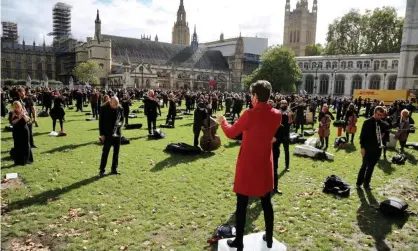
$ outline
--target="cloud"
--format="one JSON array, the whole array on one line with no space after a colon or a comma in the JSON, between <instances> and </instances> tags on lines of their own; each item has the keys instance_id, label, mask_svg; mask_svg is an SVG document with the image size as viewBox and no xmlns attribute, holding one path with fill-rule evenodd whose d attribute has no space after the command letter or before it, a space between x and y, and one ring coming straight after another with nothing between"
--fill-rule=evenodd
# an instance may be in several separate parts
<instances>
[{"instance_id":1,"label":"cloud","mask_svg":"<svg viewBox=\"0 0 418 251\"><path fill-rule=\"evenodd\" d=\"M85 41L87 36L94 36L94 22L96 15L96 9L100 9L100 16L102 23L102 33L107 34L140 38L141 34L151 35L152 39L158 33L159 41L170 42L172 30L180 0L108 0L104 1L92 0L64 0L72 6L72 32L75 38ZM270 45L282 43L283 35L285 0L260 0L256 1L244 0L184 0L187 16L191 33L193 32L193 26L196 25L200 43L219 39L220 32L225 33L225 38L237 36L241 31L243 36L251 36L268 37ZM48 44L52 43L52 38L46 35L52 31L52 9L57 0L3 0L1 6L2 21L18 22L19 37L31 43L34 38L37 44L41 43L44 35ZM318 13L317 42L324 43L328 25L336 18L341 16L352 8L357 8L363 12L368 9L385 6L394 6L397 10L399 16L405 16L406 0L318 0ZM296 7L296 0L291 0L292 9ZM309 0L311 10L313 0Z\"/></svg>"}]
</instances>

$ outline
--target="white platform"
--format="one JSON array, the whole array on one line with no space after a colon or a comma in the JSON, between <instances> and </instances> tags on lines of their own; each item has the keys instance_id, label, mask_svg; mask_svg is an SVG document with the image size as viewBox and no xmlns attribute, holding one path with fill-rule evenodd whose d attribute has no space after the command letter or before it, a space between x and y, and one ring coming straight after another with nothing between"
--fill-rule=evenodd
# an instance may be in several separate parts
<instances>
[{"instance_id":1,"label":"white platform","mask_svg":"<svg viewBox=\"0 0 418 251\"><path fill-rule=\"evenodd\" d=\"M287 247L283 244L278 241L274 238L273 239L273 244L272 248L267 248L266 242L265 242L262 238L265 232L259 232L261 233L257 233L244 236L244 251L286 251ZM235 248L230 248L227 244L227 240L229 239L223 239L218 242L218 251L234 251L237 249ZM233 239L235 238L230 238Z\"/></svg>"}]
</instances>

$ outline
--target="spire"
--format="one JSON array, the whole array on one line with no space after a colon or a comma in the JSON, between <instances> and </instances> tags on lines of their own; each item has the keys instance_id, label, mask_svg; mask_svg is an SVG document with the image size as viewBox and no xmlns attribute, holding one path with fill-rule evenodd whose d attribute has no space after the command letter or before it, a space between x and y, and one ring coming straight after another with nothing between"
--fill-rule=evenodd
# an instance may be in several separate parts
<instances>
[{"instance_id":1,"label":"spire","mask_svg":"<svg viewBox=\"0 0 418 251\"><path fill-rule=\"evenodd\" d=\"M184 8L183 0L180 0L180 7L183 7Z\"/></svg>"},{"instance_id":2,"label":"spire","mask_svg":"<svg viewBox=\"0 0 418 251\"><path fill-rule=\"evenodd\" d=\"M35 39L33 42L33 49L35 50L36 43L35 45Z\"/></svg>"},{"instance_id":3,"label":"spire","mask_svg":"<svg viewBox=\"0 0 418 251\"><path fill-rule=\"evenodd\" d=\"M194 31L192 39L191 46L193 50L197 50L198 46L198 39L196 31L196 24L194 27Z\"/></svg>"},{"instance_id":4,"label":"spire","mask_svg":"<svg viewBox=\"0 0 418 251\"><path fill-rule=\"evenodd\" d=\"M126 47L125 52L125 56L123 64L126 65L130 65L131 63L129 57L128 51Z\"/></svg>"},{"instance_id":5,"label":"spire","mask_svg":"<svg viewBox=\"0 0 418 251\"><path fill-rule=\"evenodd\" d=\"M96 18L95 23L101 23L101 21L99 15L99 11L97 8L97 14Z\"/></svg>"},{"instance_id":6,"label":"spire","mask_svg":"<svg viewBox=\"0 0 418 251\"><path fill-rule=\"evenodd\" d=\"M158 41L158 35L156 33L155 40L157 43Z\"/></svg>"},{"instance_id":7,"label":"spire","mask_svg":"<svg viewBox=\"0 0 418 251\"><path fill-rule=\"evenodd\" d=\"M317 0L314 0L312 10L313 13L316 13L317 11Z\"/></svg>"},{"instance_id":8,"label":"spire","mask_svg":"<svg viewBox=\"0 0 418 251\"><path fill-rule=\"evenodd\" d=\"M177 22L180 22L185 24L186 22L186 12L183 4L183 0L180 0L180 4L177 14Z\"/></svg>"},{"instance_id":9,"label":"spire","mask_svg":"<svg viewBox=\"0 0 418 251\"><path fill-rule=\"evenodd\" d=\"M43 38L43 49L45 52L46 47L45 42L45 35Z\"/></svg>"},{"instance_id":10,"label":"spire","mask_svg":"<svg viewBox=\"0 0 418 251\"><path fill-rule=\"evenodd\" d=\"M25 49L25 41L23 37L22 46L23 44L23 49Z\"/></svg>"},{"instance_id":11,"label":"spire","mask_svg":"<svg viewBox=\"0 0 418 251\"><path fill-rule=\"evenodd\" d=\"M286 12L290 12L290 0L286 0L285 10Z\"/></svg>"},{"instance_id":12,"label":"spire","mask_svg":"<svg viewBox=\"0 0 418 251\"><path fill-rule=\"evenodd\" d=\"M223 41L224 39L224 34L225 33L221 32L220 39L220 41Z\"/></svg>"}]
</instances>

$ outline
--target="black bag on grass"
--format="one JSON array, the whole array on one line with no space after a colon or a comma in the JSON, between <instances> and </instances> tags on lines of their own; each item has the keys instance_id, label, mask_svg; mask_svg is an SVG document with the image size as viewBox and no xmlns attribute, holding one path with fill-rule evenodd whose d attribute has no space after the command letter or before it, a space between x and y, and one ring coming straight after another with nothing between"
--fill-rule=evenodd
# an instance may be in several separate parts
<instances>
[{"instance_id":1,"label":"black bag on grass","mask_svg":"<svg viewBox=\"0 0 418 251\"><path fill-rule=\"evenodd\" d=\"M221 239L225 238L229 238L237 236L236 235L236 231L235 227L232 226L227 224L225 224L217 227L211 239L207 240L207 243L212 243L216 242Z\"/></svg>"},{"instance_id":2,"label":"black bag on grass","mask_svg":"<svg viewBox=\"0 0 418 251\"><path fill-rule=\"evenodd\" d=\"M406 214L407 212L408 204L402 200L401 199L392 197L385 200L380 203L379 209L384 215L393 217L402 216Z\"/></svg>"},{"instance_id":3,"label":"black bag on grass","mask_svg":"<svg viewBox=\"0 0 418 251\"><path fill-rule=\"evenodd\" d=\"M130 140L126 138L123 136L121 138L121 145L125 145L130 144Z\"/></svg>"},{"instance_id":4,"label":"black bag on grass","mask_svg":"<svg viewBox=\"0 0 418 251\"><path fill-rule=\"evenodd\" d=\"M198 147L192 146L185 143L171 143L166 146L166 151L171 153L190 154L197 154L201 153L201 149Z\"/></svg>"},{"instance_id":5,"label":"black bag on grass","mask_svg":"<svg viewBox=\"0 0 418 251\"><path fill-rule=\"evenodd\" d=\"M326 178L324 185L323 192L327 193L331 193L342 197L348 197L350 194L350 185L342 179L339 177L335 175L331 175Z\"/></svg>"}]
</instances>

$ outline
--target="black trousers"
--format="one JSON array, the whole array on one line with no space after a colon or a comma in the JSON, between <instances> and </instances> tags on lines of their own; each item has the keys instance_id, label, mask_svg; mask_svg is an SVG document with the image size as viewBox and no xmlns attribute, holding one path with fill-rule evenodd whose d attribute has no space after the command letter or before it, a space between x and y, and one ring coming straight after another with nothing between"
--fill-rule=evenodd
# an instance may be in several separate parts
<instances>
[{"instance_id":1,"label":"black trousers","mask_svg":"<svg viewBox=\"0 0 418 251\"><path fill-rule=\"evenodd\" d=\"M156 129L156 120L157 118L155 117L147 116L147 120L148 130L149 134L151 134L151 128L153 131L153 133Z\"/></svg>"},{"instance_id":2,"label":"black trousers","mask_svg":"<svg viewBox=\"0 0 418 251\"><path fill-rule=\"evenodd\" d=\"M28 124L29 132L29 138L30 146L32 147L34 146L34 142L33 137L32 128L33 124L31 123Z\"/></svg>"},{"instance_id":3,"label":"black trousers","mask_svg":"<svg viewBox=\"0 0 418 251\"><path fill-rule=\"evenodd\" d=\"M301 129L301 133L303 133L304 129L304 119L302 118L296 118L296 124L295 126L296 130L296 134L298 131L300 127Z\"/></svg>"},{"instance_id":4,"label":"black trousers","mask_svg":"<svg viewBox=\"0 0 418 251\"><path fill-rule=\"evenodd\" d=\"M119 153L121 141L120 137L106 136L105 136L102 153L100 168L100 172L105 172L105 168L106 166L109 153L111 147L113 146L113 155L111 171L115 171L117 170L118 164Z\"/></svg>"},{"instance_id":5,"label":"black trousers","mask_svg":"<svg viewBox=\"0 0 418 251\"><path fill-rule=\"evenodd\" d=\"M195 133L197 132L194 132L194 146L198 146L199 144L199 140L200 130L199 132Z\"/></svg>"},{"instance_id":6,"label":"black trousers","mask_svg":"<svg viewBox=\"0 0 418 251\"><path fill-rule=\"evenodd\" d=\"M91 107L93 116L94 118L98 119L98 115L99 115L98 111L98 107L97 103L95 104L91 103Z\"/></svg>"},{"instance_id":7,"label":"black trousers","mask_svg":"<svg viewBox=\"0 0 418 251\"><path fill-rule=\"evenodd\" d=\"M166 124L169 124L169 120L171 119L171 124L174 128L175 123L176 111L172 112L169 112L166 119Z\"/></svg>"},{"instance_id":8,"label":"black trousers","mask_svg":"<svg viewBox=\"0 0 418 251\"><path fill-rule=\"evenodd\" d=\"M381 155L382 149L378 148L374 149L366 149L366 153L364 158L363 156L362 164L358 174L356 185L360 186L360 185L364 184L364 187L369 187L374 168L378 161Z\"/></svg>"},{"instance_id":9,"label":"black trousers","mask_svg":"<svg viewBox=\"0 0 418 251\"><path fill-rule=\"evenodd\" d=\"M274 181L274 188L277 189L278 189L278 164L280 156L280 145L283 144L283 146L285 154L285 168L289 168L290 161L289 146L290 142L289 139L280 139L273 143L273 147L272 151L273 153Z\"/></svg>"},{"instance_id":10,"label":"black trousers","mask_svg":"<svg viewBox=\"0 0 418 251\"><path fill-rule=\"evenodd\" d=\"M246 214L248 205L249 197L245 195L237 194L236 218L236 238L235 240L237 244L243 244L243 239L246 220ZM267 241L272 240L273 234L273 227L274 219L273 208L271 202L271 195L269 191L267 194L260 198L262 206L264 213L266 236Z\"/></svg>"}]
</instances>

